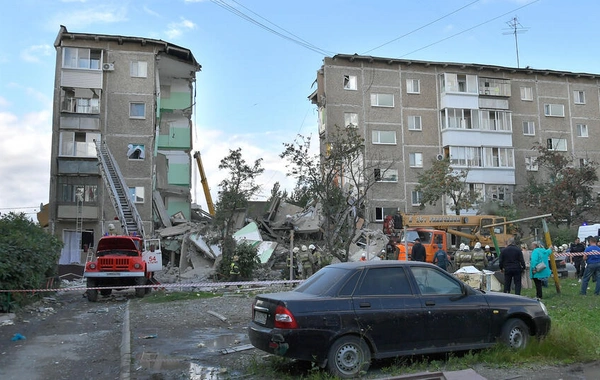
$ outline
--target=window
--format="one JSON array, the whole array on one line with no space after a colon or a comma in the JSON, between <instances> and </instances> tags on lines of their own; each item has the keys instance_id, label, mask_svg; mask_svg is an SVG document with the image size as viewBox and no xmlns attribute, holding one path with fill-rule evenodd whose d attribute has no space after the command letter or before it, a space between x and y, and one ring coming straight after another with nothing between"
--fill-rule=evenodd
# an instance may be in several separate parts
<instances>
[{"instance_id":1,"label":"window","mask_svg":"<svg viewBox=\"0 0 600 380\"><path fill-rule=\"evenodd\" d=\"M63 61L62 68L87 69L100 70L100 63L102 56L102 51L97 49L90 49L66 47L63 51Z\"/></svg>"},{"instance_id":2,"label":"window","mask_svg":"<svg viewBox=\"0 0 600 380\"><path fill-rule=\"evenodd\" d=\"M130 160L144 160L145 156L145 146L142 144L128 144L128 148L127 155Z\"/></svg>"},{"instance_id":3,"label":"window","mask_svg":"<svg viewBox=\"0 0 600 380\"><path fill-rule=\"evenodd\" d=\"M574 103L577 104L585 104L585 92L583 91L574 91L573 93L574 99Z\"/></svg>"},{"instance_id":4,"label":"window","mask_svg":"<svg viewBox=\"0 0 600 380\"><path fill-rule=\"evenodd\" d=\"M513 148L501 148L488 147L484 148L485 156L485 167L508 168L514 168L513 152Z\"/></svg>"},{"instance_id":5,"label":"window","mask_svg":"<svg viewBox=\"0 0 600 380\"><path fill-rule=\"evenodd\" d=\"M375 144L396 144L396 132L394 131L383 131L373 130L372 133L372 143Z\"/></svg>"},{"instance_id":6,"label":"window","mask_svg":"<svg viewBox=\"0 0 600 380\"><path fill-rule=\"evenodd\" d=\"M547 139L547 150L563 151L567 151L567 144L566 139L562 138L551 138Z\"/></svg>"},{"instance_id":7,"label":"window","mask_svg":"<svg viewBox=\"0 0 600 380\"><path fill-rule=\"evenodd\" d=\"M375 94L371 94L371 106L386 107L394 107L394 99L393 94L387 94L373 93Z\"/></svg>"},{"instance_id":8,"label":"window","mask_svg":"<svg viewBox=\"0 0 600 380\"><path fill-rule=\"evenodd\" d=\"M145 118L145 103L130 103L130 118L134 118L143 119Z\"/></svg>"},{"instance_id":9,"label":"window","mask_svg":"<svg viewBox=\"0 0 600 380\"><path fill-rule=\"evenodd\" d=\"M462 288L458 281L450 277L443 274L439 271L432 268L422 267L410 267L418 286L421 294L426 295L437 295L462 294Z\"/></svg>"},{"instance_id":10,"label":"window","mask_svg":"<svg viewBox=\"0 0 600 380\"><path fill-rule=\"evenodd\" d=\"M357 90L357 77L352 75L344 75L343 84L343 88L347 90Z\"/></svg>"},{"instance_id":11,"label":"window","mask_svg":"<svg viewBox=\"0 0 600 380\"><path fill-rule=\"evenodd\" d=\"M391 208L377 207L375 209L375 221L384 221L385 217L388 215L395 215L399 209L395 208Z\"/></svg>"},{"instance_id":12,"label":"window","mask_svg":"<svg viewBox=\"0 0 600 380\"><path fill-rule=\"evenodd\" d=\"M416 79L407 79L406 82L407 89L407 93L418 94L420 93L420 80Z\"/></svg>"},{"instance_id":13,"label":"window","mask_svg":"<svg viewBox=\"0 0 600 380\"><path fill-rule=\"evenodd\" d=\"M512 131L512 120L509 112L490 110L480 110L480 123L481 129L495 131Z\"/></svg>"},{"instance_id":14,"label":"window","mask_svg":"<svg viewBox=\"0 0 600 380\"><path fill-rule=\"evenodd\" d=\"M482 147L462 147L450 146L450 164L458 166L479 167L483 167L482 158Z\"/></svg>"},{"instance_id":15,"label":"window","mask_svg":"<svg viewBox=\"0 0 600 380\"><path fill-rule=\"evenodd\" d=\"M100 106L100 89L72 88L63 88L61 91L61 111L66 112L92 114L98 114Z\"/></svg>"},{"instance_id":16,"label":"window","mask_svg":"<svg viewBox=\"0 0 600 380\"><path fill-rule=\"evenodd\" d=\"M135 77L146 78L147 76L147 62L145 61L131 61L130 64L130 75L131 77Z\"/></svg>"},{"instance_id":17,"label":"window","mask_svg":"<svg viewBox=\"0 0 600 380\"><path fill-rule=\"evenodd\" d=\"M479 78L479 95L505 96L511 96L510 80L506 79L492 78Z\"/></svg>"},{"instance_id":18,"label":"window","mask_svg":"<svg viewBox=\"0 0 600 380\"><path fill-rule=\"evenodd\" d=\"M493 201L510 201L511 197L510 188L504 185L486 185L486 198ZM498 227L494 227L495 230ZM500 233L499 231L495 233Z\"/></svg>"},{"instance_id":19,"label":"window","mask_svg":"<svg viewBox=\"0 0 600 380\"><path fill-rule=\"evenodd\" d=\"M354 294L356 296L373 296L377 297L381 296L400 295L408 295L412 294L411 288L405 272L404 268L400 267L393 267L389 268L370 268L367 272L359 287Z\"/></svg>"},{"instance_id":20,"label":"window","mask_svg":"<svg viewBox=\"0 0 600 380\"><path fill-rule=\"evenodd\" d=\"M532 101L533 99L533 95L532 88L530 87L520 87L520 90L521 100L528 101Z\"/></svg>"},{"instance_id":21,"label":"window","mask_svg":"<svg viewBox=\"0 0 600 380\"><path fill-rule=\"evenodd\" d=\"M588 137L588 129L587 125L583 124L578 124L576 125L577 135L579 137Z\"/></svg>"},{"instance_id":22,"label":"window","mask_svg":"<svg viewBox=\"0 0 600 380\"><path fill-rule=\"evenodd\" d=\"M546 116L559 117L564 117L564 105L560 104L545 104L544 107L544 111Z\"/></svg>"},{"instance_id":23,"label":"window","mask_svg":"<svg viewBox=\"0 0 600 380\"><path fill-rule=\"evenodd\" d=\"M422 116L409 116L408 119L408 129L410 130L414 130L418 131L422 130L421 117Z\"/></svg>"},{"instance_id":24,"label":"window","mask_svg":"<svg viewBox=\"0 0 600 380\"><path fill-rule=\"evenodd\" d=\"M354 128L358 127L358 115L357 113L353 113L345 112L344 115L344 123L345 127L350 128Z\"/></svg>"},{"instance_id":25,"label":"window","mask_svg":"<svg viewBox=\"0 0 600 380\"><path fill-rule=\"evenodd\" d=\"M527 156L526 155L525 160L526 170L529 171L538 171L537 157Z\"/></svg>"},{"instance_id":26,"label":"window","mask_svg":"<svg viewBox=\"0 0 600 380\"><path fill-rule=\"evenodd\" d=\"M84 204L97 202L98 188L97 184L93 183L94 179L90 177L58 177L58 202L63 203L77 203L78 199L82 200Z\"/></svg>"},{"instance_id":27,"label":"window","mask_svg":"<svg viewBox=\"0 0 600 380\"><path fill-rule=\"evenodd\" d=\"M100 141L100 133L94 133L78 132L66 131L60 133L60 147L59 156L84 157L96 157L96 152L94 140Z\"/></svg>"},{"instance_id":28,"label":"window","mask_svg":"<svg viewBox=\"0 0 600 380\"><path fill-rule=\"evenodd\" d=\"M523 124L523 134L526 135L531 135L531 136L535 135L535 123L532 121L524 121Z\"/></svg>"},{"instance_id":29,"label":"window","mask_svg":"<svg viewBox=\"0 0 600 380\"><path fill-rule=\"evenodd\" d=\"M129 189L130 199L135 203L144 203L144 187L129 187Z\"/></svg>"},{"instance_id":30,"label":"window","mask_svg":"<svg viewBox=\"0 0 600 380\"><path fill-rule=\"evenodd\" d=\"M409 153L409 159L410 167L423 167L423 157L422 153L418 153L417 152L413 153Z\"/></svg>"},{"instance_id":31,"label":"window","mask_svg":"<svg viewBox=\"0 0 600 380\"><path fill-rule=\"evenodd\" d=\"M453 129L479 129L479 122L478 117L477 110L465 109L457 109L449 108L441 111L442 123L442 129L450 128Z\"/></svg>"},{"instance_id":32,"label":"window","mask_svg":"<svg viewBox=\"0 0 600 380\"><path fill-rule=\"evenodd\" d=\"M376 181L379 182L397 182L398 180L398 171L395 169L374 169L374 176Z\"/></svg>"},{"instance_id":33,"label":"window","mask_svg":"<svg viewBox=\"0 0 600 380\"><path fill-rule=\"evenodd\" d=\"M420 206L422 198L422 192L420 191L413 190L411 193L411 202L412 206Z\"/></svg>"},{"instance_id":34,"label":"window","mask_svg":"<svg viewBox=\"0 0 600 380\"><path fill-rule=\"evenodd\" d=\"M441 80L442 92L446 92L450 93L454 92L467 93L478 94L478 89L477 76L475 75L453 74L449 73L441 74Z\"/></svg>"}]
</instances>

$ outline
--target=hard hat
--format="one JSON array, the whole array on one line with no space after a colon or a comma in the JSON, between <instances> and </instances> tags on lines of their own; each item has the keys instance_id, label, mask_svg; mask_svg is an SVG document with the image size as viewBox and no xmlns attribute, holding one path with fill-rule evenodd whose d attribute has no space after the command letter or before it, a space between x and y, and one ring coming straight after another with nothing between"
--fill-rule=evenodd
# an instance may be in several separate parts
<instances>
[{"instance_id":1,"label":"hard hat","mask_svg":"<svg viewBox=\"0 0 600 380\"><path fill-rule=\"evenodd\" d=\"M362 253L361 257L362 255L362 257L366 257L366 253Z\"/></svg>"},{"instance_id":2,"label":"hard hat","mask_svg":"<svg viewBox=\"0 0 600 380\"><path fill-rule=\"evenodd\" d=\"M114 230L115 228L114 224L110 223L112 224L108 224L108 229L110 230Z\"/></svg>"},{"instance_id":3,"label":"hard hat","mask_svg":"<svg viewBox=\"0 0 600 380\"><path fill-rule=\"evenodd\" d=\"M459 247L459 250L463 251L462 250L464 249L465 245L464 243L461 243Z\"/></svg>"},{"instance_id":4,"label":"hard hat","mask_svg":"<svg viewBox=\"0 0 600 380\"><path fill-rule=\"evenodd\" d=\"M303 245L302 244L301 249L303 252L307 251L307 249L306 245Z\"/></svg>"},{"instance_id":5,"label":"hard hat","mask_svg":"<svg viewBox=\"0 0 600 380\"><path fill-rule=\"evenodd\" d=\"M295 253L299 252L299 248L298 247L294 247L293 250L294 254Z\"/></svg>"},{"instance_id":6,"label":"hard hat","mask_svg":"<svg viewBox=\"0 0 600 380\"><path fill-rule=\"evenodd\" d=\"M234 261L238 261L239 260L239 256L238 255L234 255L233 260Z\"/></svg>"},{"instance_id":7,"label":"hard hat","mask_svg":"<svg viewBox=\"0 0 600 380\"><path fill-rule=\"evenodd\" d=\"M486 244L485 249L490 249L490 247L491 246L487 245Z\"/></svg>"},{"instance_id":8,"label":"hard hat","mask_svg":"<svg viewBox=\"0 0 600 380\"><path fill-rule=\"evenodd\" d=\"M311 250L317 249L316 248L314 244L310 244L308 248Z\"/></svg>"},{"instance_id":9,"label":"hard hat","mask_svg":"<svg viewBox=\"0 0 600 380\"><path fill-rule=\"evenodd\" d=\"M465 245L462 250L466 252L468 252L470 249L468 245Z\"/></svg>"},{"instance_id":10,"label":"hard hat","mask_svg":"<svg viewBox=\"0 0 600 380\"><path fill-rule=\"evenodd\" d=\"M387 250L383 249L382 248L381 253L386 253L386 251Z\"/></svg>"},{"instance_id":11,"label":"hard hat","mask_svg":"<svg viewBox=\"0 0 600 380\"><path fill-rule=\"evenodd\" d=\"M562 247L562 248L566 250L568 247L568 245L567 244L563 244Z\"/></svg>"},{"instance_id":12,"label":"hard hat","mask_svg":"<svg viewBox=\"0 0 600 380\"><path fill-rule=\"evenodd\" d=\"M481 243L479 242L477 242L474 247L476 249L482 248L481 247Z\"/></svg>"}]
</instances>

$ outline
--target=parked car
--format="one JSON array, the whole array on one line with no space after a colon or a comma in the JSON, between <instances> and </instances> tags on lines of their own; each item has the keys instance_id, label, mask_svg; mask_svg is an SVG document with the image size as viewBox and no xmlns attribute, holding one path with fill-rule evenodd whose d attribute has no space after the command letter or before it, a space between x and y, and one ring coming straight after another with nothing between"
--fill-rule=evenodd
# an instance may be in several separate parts
<instances>
[{"instance_id":1,"label":"parked car","mask_svg":"<svg viewBox=\"0 0 600 380\"><path fill-rule=\"evenodd\" d=\"M561 278L568 278L568 271L567 264L565 261L565 256L559 256L555 254L555 260L558 276ZM496 272L500 270L499 265L499 258L496 258L489 262L485 269Z\"/></svg>"},{"instance_id":2,"label":"parked car","mask_svg":"<svg viewBox=\"0 0 600 380\"><path fill-rule=\"evenodd\" d=\"M315 362L337 376L344 378L354 377L367 370L372 359L487 348L501 341L513 348L525 348L531 336L542 337L550 331L551 321L544 304L538 300L514 295L476 290L435 265L422 262L382 260L375 261L332 264L320 270L293 291L257 295L253 303L249 334L251 343L261 350L284 357Z\"/></svg>"}]
</instances>

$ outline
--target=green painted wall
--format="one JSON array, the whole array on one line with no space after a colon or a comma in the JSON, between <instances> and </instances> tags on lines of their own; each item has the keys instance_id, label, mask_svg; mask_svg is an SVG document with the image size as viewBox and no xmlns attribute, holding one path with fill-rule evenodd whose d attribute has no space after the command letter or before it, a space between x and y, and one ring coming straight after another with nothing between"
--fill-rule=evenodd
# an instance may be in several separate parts
<instances>
[{"instance_id":1,"label":"green painted wall","mask_svg":"<svg viewBox=\"0 0 600 380\"><path fill-rule=\"evenodd\" d=\"M190 164L175 164L169 163L168 168L168 184L172 185L189 186L190 184Z\"/></svg>"},{"instance_id":2,"label":"green painted wall","mask_svg":"<svg viewBox=\"0 0 600 380\"><path fill-rule=\"evenodd\" d=\"M184 200L180 201L176 201L170 198L168 202L168 206L167 209L168 215L172 216L178 212L182 212L184 215L186 220L191 220L191 215L190 204Z\"/></svg>"},{"instance_id":3,"label":"green painted wall","mask_svg":"<svg viewBox=\"0 0 600 380\"><path fill-rule=\"evenodd\" d=\"M182 109L187 108L191 106L191 99L190 92L171 92L169 98L165 98L161 99L160 106L162 110L169 109L173 110L176 109Z\"/></svg>"},{"instance_id":4,"label":"green painted wall","mask_svg":"<svg viewBox=\"0 0 600 380\"><path fill-rule=\"evenodd\" d=\"M158 146L160 150L162 148L167 149L182 149L186 150L191 148L191 139L190 132L189 128L183 128L171 127L170 130L169 135L159 135L158 142Z\"/></svg>"}]
</instances>

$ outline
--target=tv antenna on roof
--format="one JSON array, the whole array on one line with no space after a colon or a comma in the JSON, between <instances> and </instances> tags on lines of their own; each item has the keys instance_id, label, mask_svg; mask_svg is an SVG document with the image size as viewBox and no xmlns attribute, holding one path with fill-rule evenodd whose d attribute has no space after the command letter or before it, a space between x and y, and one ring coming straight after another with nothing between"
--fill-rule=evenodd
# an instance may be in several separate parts
<instances>
[{"instance_id":1,"label":"tv antenna on roof","mask_svg":"<svg viewBox=\"0 0 600 380\"><path fill-rule=\"evenodd\" d=\"M512 31L503 33L504 35L513 34L515 39L515 43L517 63L517 68L519 68L520 67L519 62L519 56L518 39L517 34L526 32L529 28L526 28L522 26L518 20L517 16L516 16L511 19L511 20L506 22L509 26Z\"/></svg>"}]
</instances>

